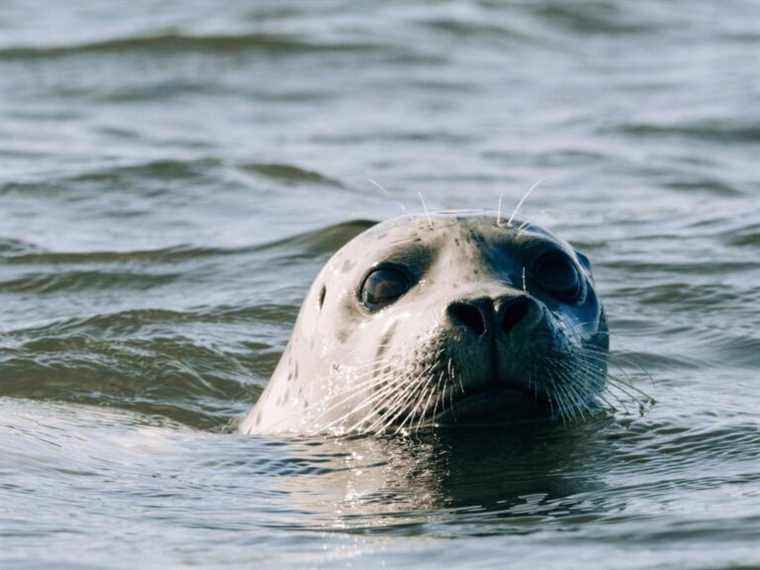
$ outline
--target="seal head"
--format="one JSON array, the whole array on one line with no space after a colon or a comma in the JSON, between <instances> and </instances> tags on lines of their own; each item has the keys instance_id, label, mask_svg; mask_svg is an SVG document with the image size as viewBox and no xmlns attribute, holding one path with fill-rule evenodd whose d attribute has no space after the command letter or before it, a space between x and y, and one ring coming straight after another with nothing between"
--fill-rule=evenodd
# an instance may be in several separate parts
<instances>
[{"instance_id":1,"label":"seal head","mask_svg":"<svg viewBox=\"0 0 760 570\"><path fill-rule=\"evenodd\" d=\"M240 426L245 433L352 433L408 430L428 425L498 423L549 417L572 418L592 410L606 383L608 338L604 309L596 294L589 259L543 228L518 220L508 225L488 214L455 212L421 216L402 216L371 227L340 249L322 269L303 303L289 343L263 395Z\"/></svg>"}]
</instances>

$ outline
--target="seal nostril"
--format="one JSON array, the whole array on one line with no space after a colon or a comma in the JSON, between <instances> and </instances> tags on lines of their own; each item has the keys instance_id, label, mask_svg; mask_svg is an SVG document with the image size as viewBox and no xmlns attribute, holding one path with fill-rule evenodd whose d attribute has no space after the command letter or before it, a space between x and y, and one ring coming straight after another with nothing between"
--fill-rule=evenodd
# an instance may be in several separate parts
<instances>
[{"instance_id":1,"label":"seal nostril","mask_svg":"<svg viewBox=\"0 0 760 570\"><path fill-rule=\"evenodd\" d=\"M499 312L502 319L502 324L504 332L508 332L518 324L527 314L530 308L530 301L526 296L521 296L504 302L499 308Z\"/></svg>"},{"instance_id":2,"label":"seal nostril","mask_svg":"<svg viewBox=\"0 0 760 570\"><path fill-rule=\"evenodd\" d=\"M449 317L455 324L464 326L480 337L487 332L486 320L481 310L475 305L463 302L451 303L447 310Z\"/></svg>"}]
</instances>

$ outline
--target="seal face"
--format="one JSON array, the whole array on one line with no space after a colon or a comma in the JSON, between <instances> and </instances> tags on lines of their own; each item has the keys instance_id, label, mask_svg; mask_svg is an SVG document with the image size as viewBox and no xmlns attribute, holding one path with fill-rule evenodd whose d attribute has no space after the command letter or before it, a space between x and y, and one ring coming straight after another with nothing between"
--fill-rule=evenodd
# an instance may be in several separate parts
<instances>
[{"instance_id":1,"label":"seal face","mask_svg":"<svg viewBox=\"0 0 760 570\"><path fill-rule=\"evenodd\" d=\"M490 214L454 212L422 216L402 216L371 227L340 249L322 269L303 303L289 343L263 395L239 427L245 433L352 433L409 430L432 424L468 423L499 423L543 417L571 418L592 410L606 383L608 340L605 312L596 294L588 258L544 229L519 220L508 225Z\"/></svg>"}]
</instances>

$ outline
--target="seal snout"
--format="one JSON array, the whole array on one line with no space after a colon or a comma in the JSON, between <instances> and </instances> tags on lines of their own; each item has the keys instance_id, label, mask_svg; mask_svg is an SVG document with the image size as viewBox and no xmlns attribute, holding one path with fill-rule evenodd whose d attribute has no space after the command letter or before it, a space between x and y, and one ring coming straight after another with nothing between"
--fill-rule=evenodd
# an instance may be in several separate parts
<instances>
[{"instance_id":1,"label":"seal snout","mask_svg":"<svg viewBox=\"0 0 760 570\"><path fill-rule=\"evenodd\" d=\"M449 321L454 325L465 329L476 336L480 337L490 333L508 333L528 317L535 302L529 295L523 294L516 295L504 295L494 299L490 297L481 297L473 299L455 301L448 305L446 312Z\"/></svg>"}]
</instances>

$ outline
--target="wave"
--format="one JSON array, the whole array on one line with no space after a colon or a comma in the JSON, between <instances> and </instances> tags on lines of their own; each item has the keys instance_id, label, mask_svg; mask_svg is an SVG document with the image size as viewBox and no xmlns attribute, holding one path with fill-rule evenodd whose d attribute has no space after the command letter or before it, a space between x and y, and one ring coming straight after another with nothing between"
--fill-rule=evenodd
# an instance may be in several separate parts
<instances>
[{"instance_id":1,"label":"wave","mask_svg":"<svg viewBox=\"0 0 760 570\"><path fill-rule=\"evenodd\" d=\"M299 309L296 303L260 303L244 305L226 304L181 309L145 307L64 317L4 332L0 336L0 396L107 406L162 416L199 429L222 429L255 401L281 353L280 342L254 331L286 330L295 319ZM336 224L266 243L240 248L207 248L184 246L142 251L53 252L32 250L24 244L8 245L2 255L5 265L34 265L34 272L14 276L0 284L0 293L39 296L63 292L67 294L97 289L115 293L125 288L136 290L175 285L183 277L177 270L157 271L155 267L199 257L239 254L289 258L295 253L309 259L334 251L376 222L362 219ZM228 343L214 340L220 329L237 331Z\"/></svg>"},{"instance_id":2,"label":"wave","mask_svg":"<svg viewBox=\"0 0 760 570\"><path fill-rule=\"evenodd\" d=\"M305 169L290 164L278 163L247 163L239 165L239 168L244 171L249 172L287 184L316 184L344 188L344 185L339 181L323 175L317 171Z\"/></svg>"},{"instance_id":3,"label":"wave","mask_svg":"<svg viewBox=\"0 0 760 570\"><path fill-rule=\"evenodd\" d=\"M741 247L748 246L760 246L760 223L752 223L739 228L732 228L730 232L725 232L722 236L728 245Z\"/></svg>"},{"instance_id":4,"label":"wave","mask_svg":"<svg viewBox=\"0 0 760 570\"><path fill-rule=\"evenodd\" d=\"M196 428L220 428L244 412L257 398L279 355L273 346L250 342L244 347L233 344L222 347L206 342L199 330L206 320L239 318L245 313L244 327L254 327L276 319L293 318L293 307L257 307L238 310L213 309L183 312L162 310L134 310L82 319L70 319L3 335L0 357L0 396L89 404L125 409L164 416Z\"/></svg>"},{"instance_id":5,"label":"wave","mask_svg":"<svg viewBox=\"0 0 760 570\"><path fill-rule=\"evenodd\" d=\"M372 220L358 219L332 225L321 229L296 235L291 237L265 244L257 247L258 252L275 249L293 248L307 254L316 255L330 253L336 251L345 244L359 234L378 223Z\"/></svg>"},{"instance_id":6,"label":"wave","mask_svg":"<svg viewBox=\"0 0 760 570\"><path fill-rule=\"evenodd\" d=\"M168 32L155 34L141 35L75 44L31 46L11 46L0 49L0 59L13 60L37 59L83 55L115 53L122 54L126 52L171 53L181 52L218 53L261 52L268 54L294 54L330 52L367 52L380 51L387 48L381 44L361 42L337 42L308 40L294 35L260 33L231 35L193 35L176 32Z\"/></svg>"},{"instance_id":7,"label":"wave","mask_svg":"<svg viewBox=\"0 0 760 570\"><path fill-rule=\"evenodd\" d=\"M32 193L41 194L58 194L64 192L70 192L71 186L81 187L88 184L96 185L99 192L104 185L121 186L136 179L143 181L171 181L209 177L212 170L223 166L223 161L213 157L203 157L189 160L164 159L147 161L129 164L120 164L73 173L67 173L55 177L51 176L42 181L35 180L19 182L15 181L0 184L0 196L12 194L27 195ZM146 192L155 193L155 183L145 185L132 185L140 188L147 186Z\"/></svg>"},{"instance_id":8,"label":"wave","mask_svg":"<svg viewBox=\"0 0 760 570\"><path fill-rule=\"evenodd\" d=\"M57 252L41 250L31 245L11 240L0 240L0 256L7 265L63 265L68 264L87 265L126 264L137 262L152 264L170 264L200 258L235 255L249 253L284 250L294 251L308 255L320 255L334 252L356 236L378 222L372 220L358 219L344 222L277 240L240 248L200 247L185 244L150 250L70 252Z\"/></svg>"},{"instance_id":9,"label":"wave","mask_svg":"<svg viewBox=\"0 0 760 570\"><path fill-rule=\"evenodd\" d=\"M55 252L42 250L14 252L5 252L5 264L28 265L53 265L76 264L80 265L95 264L117 264L134 262L153 263L174 263L191 259L237 253L241 250L232 249L195 247L188 245L179 245L170 247L152 250L111 251L71 252ZM4 252L0 248L0 257Z\"/></svg>"},{"instance_id":10,"label":"wave","mask_svg":"<svg viewBox=\"0 0 760 570\"><path fill-rule=\"evenodd\" d=\"M531 10L534 14L548 24L573 33L591 34L632 35L661 32L667 27L667 21L637 14L627 8L622 10L619 3L600 1L583 3L553 2L535 3Z\"/></svg>"},{"instance_id":11,"label":"wave","mask_svg":"<svg viewBox=\"0 0 760 570\"><path fill-rule=\"evenodd\" d=\"M740 124L732 121L710 120L667 124L659 123L626 123L612 129L626 135L646 137L660 137L675 136L707 141L749 143L760 142L760 123L745 122Z\"/></svg>"},{"instance_id":12,"label":"wave","mask_svg":"<svg viewBox=\"0 0 760 570\"><path fill-rule=\"evenodd\" d=\"M85 291L92 289L109 290L115 290L126 288L133 290L145 290L171 283L178 279L180 275L166 274L161 275L133 272L77 271L70 272L40 273L0 282L0 293L49 294L64 291L68 292Z\"/></svg>"},{"instance_id":13,"label":"wave","mask_svg":"<svg viewBox=\"0 0 760 570\"><path fill-rule=\"evenodd\" d=\"M37 251L38 249L35 245L21 240L9 238L0 238L0 257L7 255L15 255L24 254L30 252Z\"/></svg>"}]
</instances>

